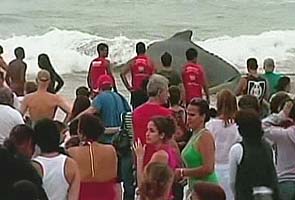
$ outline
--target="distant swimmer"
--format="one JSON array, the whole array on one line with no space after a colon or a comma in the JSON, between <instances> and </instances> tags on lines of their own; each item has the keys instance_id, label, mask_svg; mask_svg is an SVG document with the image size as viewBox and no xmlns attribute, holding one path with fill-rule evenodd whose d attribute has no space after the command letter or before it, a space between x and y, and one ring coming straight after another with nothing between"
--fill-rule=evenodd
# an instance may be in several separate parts
<instances>
[{"instance_id":1,"label":"distant swimmer","mask_svg":"<svg viewBox=\"0 0 295 200\"><path fill-rule=\"evenodd\" d=\"M52 119L54 118L57 108L59 108L65 112L67 116L66 117L71 113L71 106L67 100L63 97L57 94L53 94L47 91L48 88L50 84L50 76L49 72L45 70L38 71L37 78L38 87L37 91L27 95L24 98L21 105L21 113L24 115L28 111L30 117L33 123L33 124L37 121L45 118Z\"/></svg>"},{"instance_id":2,"label":"distant swimmer","mask_svg":"<svg viewBox=\"0 0 295 200\"><path fill-rule=\"evenodd\" d=\"M108 45L104 43L101 43L97 45L97 49L98 57L91 61L89 69L87 78L88 86L91 90L92 91L96 91L96 94L99 89L98 88L98 80L101 75L108 75L112 77L113 81L113 88L116 93L117 90L114 77L111 70L110 61L107 59L109 51Z\"/></svg>"},{"instance_id":3,"label":"distant swimmer","mask_svg":"<svg viewBox=\"0 0 295 200\"><path fill-rule=\"evenodd\" d=\"M151 75L155 73L155 69L154 64L150 57L146 54L146 47L144 43L140 42L136 44L136 50L137 56L136 56L129 61L123 68L120 75L123 83L127 89L131 92L131 104L133 108L134 109L142 104L147 101L148 97L144 91L146 91L146 85ZM126 76L130 71L131 73L131 86L129 83Z\"/></svg>"},{"instance_id":4,"label":"distant swimmer","mask_svg":"<svg viewBox=\"0 0 295 200\"><path fill-rule=\"evenodd\" d=\"M9 63L7 70L6 76L5 78L6 82L13 92L18 96L23 96L24 94L24 85L26 81L26 75L27 65L23 60L25 57L25 53L23 48L21 47L17 47L14 51L16 58Z\"/></svg>"},{"instance_id":5,"label":"distant swimmer","mask_svg":"<svg viewBox=\"0 0 295 200\"><path fill-rule=\"evenodd\" d=\"M0 44L0 71L4 71L2 70L6 71L8 67L2 56L3 52L3 48Z\"/></svg>"},{"instance_id":6,"label":"distant swimmer","mask_svg":"<svg viewBox=\"0 0 295 200\"><path fill-rule=\"evenodd\" d=\"M63 87L64 83L63 79L57 74L53 67L51 63L48 55L46 54L40 54L38 57L38 65L40 69L47 70L50 74L51 80L50 84L48 88L48 92L55 94L56 93ZM57 86L55 86L55 85L57 81Z\"/></svg>"}]
</instances>

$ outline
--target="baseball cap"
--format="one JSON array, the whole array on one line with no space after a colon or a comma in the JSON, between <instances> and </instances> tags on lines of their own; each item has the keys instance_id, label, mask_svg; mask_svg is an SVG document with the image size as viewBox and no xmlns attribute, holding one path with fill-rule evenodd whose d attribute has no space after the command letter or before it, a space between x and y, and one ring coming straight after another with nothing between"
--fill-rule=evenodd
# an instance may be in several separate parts
<instances>
[{"instance_id":1,"label":"baseball cap","mask_svg":"<svg viewBox=\"0 0 295 200\"><path fill-rule=\"evenodd\" d=\"M50 80L50 73L46 70L40 70L37 75L37 80L40 81L45 82L49 80Z\"/></svg>"},{"instance_id":2,"label":"baseball cap","mask_svg":"<svg viewBox=\"0 0 295 200\"><path fill-rule=\"evenodd\" d=\"M113 81L111 76L107 75L101 75L98 80L97 83L98 89L105 89L105 88L113 85Z\"/></svg>"}]
</instances>

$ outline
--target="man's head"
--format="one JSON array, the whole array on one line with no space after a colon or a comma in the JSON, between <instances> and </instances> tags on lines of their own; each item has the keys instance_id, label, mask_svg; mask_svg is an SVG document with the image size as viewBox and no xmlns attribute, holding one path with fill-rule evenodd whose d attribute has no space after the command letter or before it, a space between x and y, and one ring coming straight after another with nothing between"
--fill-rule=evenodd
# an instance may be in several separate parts
<instances>
[{"instance_id":1,"label":"man's head","mask_svg":"<svg viewBox=\"0 0 295 200\"><path fill-rule=\"evenodd\" d=\"M0 104L6 105L13 106L14 100L12 99L14 99L12 91L8 88L4 87L1 87L0 90Z\"/></svg>"},{"instance_id":2,"label":"man's head","mask_svg":"<svg viewBox=\"0 0 295 200\"><path fill-rule=\"evenodd\" d=\"M48 153L57 152L59 151L59 147L60 135L57 127L54 121L49 119L43 119L39 121L38 120L34 128L35 132L35 139L36 143L40 148L42 153Z\"/></svg>"},{"instance_id":3,"label":"man's head","mask_svg":"<svg viewBox=\"0 0 295 200\"><path fill-rule=\"evenodd\" d=\"M3 54L3 48L0 44L0 55Z\"/></svg>"},{"instance_id":4,"label":"man's head","mask_svg":"<svg viewBox=\"0 0 295 200\"><path fill-rule=\"evenodd\" d=\"M247 68L248 72L254 72L252 71L256 72L258 68L257 60L254 58L249 58L247 61Z\"/></svg>"},{"instance_id":5,"label":"man's head","mask_svg":"<svg viewBox=\"0 0 295 200\"><path fill-rule=\"evenodd\" d=\"M165 52L161 57L161 61L163 66L166 67L170 67L172 62L172 58L171 54L170 54L167 52Z\"/></svg>"},{"instance_id":6,"label":"man's head","mask_svg":"<svg viewBox=\"0 0 295 200\"><path fill-rule=\"evenodd\" d=\"M25 94L29 94L37 91L37 87L38 87L36 83L37 82L31 81L27 81L25 84L24 88Z\"/></svg>"},{"instance_id":7,"label":"man's head","mask_svg":"<svg viewBox=\"0 0 295 200\"><path fill-rule=\"evenodd\" d=\"M108 57L108 49L109 49L107 44L103 43L99 43L97 46L97 51L100 57Z\"/></svg>"},{"instance_id":8,"label":"man's head","mask_svg":"<svg viewBox=\"0 0 295 200\"><path fill-rule=\"evenodd\" d=\"M25 57L25 53L23 48L21 47L17 47L14 51L14 53L17 59L24 59Z\"/></svg>"},{"instance_id":9,"label":"man's head","mask_svg":"<svg viewBox=\"0 0 295 200\"><path fill-rule=\"evenodd\" d=\"M198 52L195 48L189 48L186 52L186 57L187 61L197 62Z\"/></svg>"},{"instance_id":10,"label":"man's head","mask_svg":"<svg viewBox=\"0 0 295 200\"><path fill-rule=\"evenodd\" d=\"M90 92L88 88L84 86L81 86L77 88L76 91L76 97L79 96L84 96L88 98L90 97Z\"/></svg>"},{"instance_id":11,"label":"man's head","mask_svg":"<svg viewBox=\"0 0 295 200\"><path fill-rule=\"evenodd\" d=\"M169 82L168 79L161 75L157 74L153 74L150 78L147 85L147 93L150 98L152 97L157 99L161 104L166 104L168 100L169 96L168 86Z\"/></svg>"},{"instance_id":12,"label":"man's head","mask_svg":"<svg viewBox=\"0 0 295 200\"><path fill-rule=\"evenodd\" d=\"M3 87L4 85L4 74L1 70L0 72L0 87Z\"/></svg>"},{"instance_id":13,"label":"man's head","mask_svg":"<svg viewBox=\"0 0 295 200\"><path fill-rule=\"evenodd\" d=\"M144 43L142 42L138 42L136 45L136 51L137 55L145 54L146 52L146 47Z\"/></svg>"},{"instance_id":14,"label":"man's head","mask_svg":"<svg viewBox=\"0 0 295 200\"><path fill-rule=\"evenodd\" d=\"M38 87L41 88L45 88L47 89L49 85L50 81L50 73L46 70L40 70L37 75L37 79Z\"/></svg>"},{"instance_id":15,"label":"man's head","mask_svg":"<svg viewBox=\"0 0 295 200\"><path fill-rule=\"evenodd\" d=\"M97 84L98 82L97 86L98 84L98 89L103 91L106 90L111 90L111 89L113 85L113 80L111 76L107 75L101 75L99 78Z\"/></svg>"},{"instance_id":16,"label":"man's head","mask_svg":"<svg viewBox=\"0 0 295 200\"><path fill-rule=\"evenodd\" d=\"M264 60L263 67L265 71L266 72L273 72L275 67L274 60L272 58L268 58Z\"/></svg>"}]
</instances>

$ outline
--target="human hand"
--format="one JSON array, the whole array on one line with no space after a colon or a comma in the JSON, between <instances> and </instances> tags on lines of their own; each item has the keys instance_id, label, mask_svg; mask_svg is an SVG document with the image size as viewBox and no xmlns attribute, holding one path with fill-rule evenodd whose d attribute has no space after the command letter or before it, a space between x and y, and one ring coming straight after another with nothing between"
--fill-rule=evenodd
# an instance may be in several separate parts
<instances>
[{"instance_id":1,"label":"human hand","mask_svg":"<svg viewBox=\"0 0 295 200\"><path fill-rule=\"evenodd\" d=\"M135 154L138 160L139 159L143 159L145 152L146 145L142 145L141 141L138 137L137 143L136 140L133 145L133 149Z\"/></svg>"},{"instance_id":2,"label":"human hand","mask_svg":"<svg viewBox=\"0 0 295 200\"><path fill-rule=\"evenodd\" d=\"M289 117L289 115L292 109L294 104L293 101L287 101L284 106L283 109L283 113L284 111L285 116Z\"/></svg>"}]
</instances>

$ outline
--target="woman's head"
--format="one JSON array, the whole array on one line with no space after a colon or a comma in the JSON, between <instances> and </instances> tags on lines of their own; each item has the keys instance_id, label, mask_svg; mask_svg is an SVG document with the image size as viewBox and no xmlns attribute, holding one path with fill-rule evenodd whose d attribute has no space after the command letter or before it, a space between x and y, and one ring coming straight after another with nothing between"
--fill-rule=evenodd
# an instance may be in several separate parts
<instances>
[{"instance_id":1,"label":"woman's head","mask_svg":"<svg viewBox=\"0 0 295 200\"><path fill-rule=\"evenodd\" d=\"M33 155L34 151L35 144L34 139L34 130L28 126L26 125L16 125L11 131L8 139L6 141L5 139L4 145L8 150L14 153L18 153L23 155L29 158Z\"/></svg>"},{"instance_id":2,"label":"woman's head","mask_svg":"<svg viewBox=\"0 0 295 200\"><path fill-rule=\"evenodd\" d=\"M189 128L193 129L193 130L204 127L205 123L210 120L210 110L207 101L199 98L195 98L193 99L192 99L187 108L187 121Z\"/></svg>"},{"instance_id":3,"label":"woman's head","mask_svg":"<svg viewBox=\"0 0 295 200\"><path fill-rule=\"evenodd\" d=\"M270 109L271 113L279 113L282 107L282 105L286 100L291 99L289 95L285 92L283 91L281 91L279 92L274 95L273 96L270 100Z\"/></svg>"},{"instance_id":4,"label":"woman's head","mask_svg":"<svg viewBox=\"0 0 295 200\"><path fill-rule=\"evenodd\" d=\"M48 71L51 72L53 68L48 55L46 54L40 54L38 57L38 65L40 68Z\"/></svg>"},{"instance_id":5,"label":"woman's head","mask_svg":"<svg viewBox=\"0 0 295 200\"><path fill-rule=\"evenodd\" d=\"M289 77L285 76L283 77L281 77L278 81L277 85L276 86L277 91L283 91L290 92L291 86L291 79Z\"/></svg>"},{"instance_id":6,"label":"woman's head","mask_svg":"<svg viewBox=\"0 0 295 200\"><path fill-rule=\"evenodd\" d=\"M173 119L169 117L153 117L149 122L147 126L146 138L146 142L149 144L159 144L164 142L172 138L173 134L175 133L176 127L175 123Z\"/></svg>"},{"instance_id":7,"label":"woman's head","mask_svg":"<svg viewBox=\"0 0 295 200\"><path fill-rule=\"evenodd\" d=\"M97 141L101 134L102 135L104 132L104 127L99 118L93 115L89 114L84 114L79 118L78 129L80 131L78 131L80 135L83 140L88 140Z\"/></svg>"},{"instance_id":8,"label":"woman's head","mask_svg":"<svg viewBox=\"0 0 295 200\"><path fill-rule=\"evenodd\" d=\"M181 94L180 90L178 86L170 86L169 89L169 102L171 106L179 105L181 96Z\"/></svg>"},{"instance_id":9,"label":"woman's head","mask_svg":"<svg viewBox=\"0 0 295 200\"><path fill-rule=\"evenodd\" d=\"M230 123L231 122L237 110L237 101L235 96L230 90L226 89L222 90L217 94L217 112L219 116L222 116L226 124Z\"/></svg>"},{"instance_id":10,"label":"woman's head","mask_svg":"<svg viewBox=\"0 0 295 200\"><path fill-rule=\"evenodd\" d=\"M85 96L78 95L74 102L71 115L70 119L73 119L74 118L83 111L87 109L90 105L90 99Z\"/></svg>"},{"instance_id":11,"label":"woman's head","mask_svg":"<svg viewBox=\"0 0 295 200\"><path fill-rule=\"evenodd\" d=\"M237 112L236 115L235 120L238 126L238 129L240 134L243 138L243 140L245 140L253 142L257 142L261 141L262 135L263 137L263 132L260 117L259 119L259 114L252 109L245 109Z\"/></svg>"},{"instance_id":12,"label":"woman's head","mask_svg":"<svg viewBox=\"0 0 295 200\"><path fill-rule=\"evenodd\" d=\"M254 110L255 112L260 113L260 108L258 100L255 96L249 95L244 95L239 99L238 104L239 110L250 109Z\"/></svg>"},{"instance_id":13,"label":"woman's head","mask_svg":"<svg viewBox=\"0 0 295 200\"><path fill-rule=\"evenodd\" d=\"M196 196L198 200L226 200L226 196L224 190L218 185L210 183L204 182L200 182L195 185L194 190Z\"/></svg>"},{"instance_id":14,"label":"woman's head","mask_svg":"<svg viewBox=\"0 0 295 200\"><path fill-rule=\"evenodd\" d=\"M141 185L140 186L140 194L141 200L154 199L163 199L167 198L168 195L172 185L174 177L174 175L172 171L167 164L154 162L147 165L144 171Z\"/></svg>"}]
</instances>

